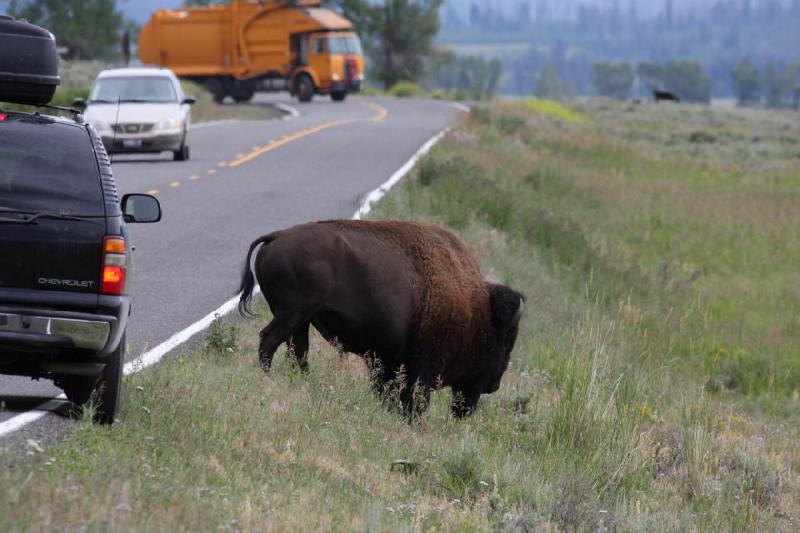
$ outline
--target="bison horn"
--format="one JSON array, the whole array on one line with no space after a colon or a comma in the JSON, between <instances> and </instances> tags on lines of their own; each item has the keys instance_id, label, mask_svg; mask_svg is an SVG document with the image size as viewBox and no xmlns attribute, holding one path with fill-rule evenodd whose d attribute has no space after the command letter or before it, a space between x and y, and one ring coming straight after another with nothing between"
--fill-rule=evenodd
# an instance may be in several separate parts
<instances>
[{"instance_id":1,"label":"bison horn","mask_svg":"<svg viewBox=\"0 0 800 533\"><path fill-rule=\"evenodd\" d=\"M521 297L520 299L519 306L512 320L512 325L516 325L520 320L524 311L525 305L524 301Z\"/></svg>"}]
</instances>

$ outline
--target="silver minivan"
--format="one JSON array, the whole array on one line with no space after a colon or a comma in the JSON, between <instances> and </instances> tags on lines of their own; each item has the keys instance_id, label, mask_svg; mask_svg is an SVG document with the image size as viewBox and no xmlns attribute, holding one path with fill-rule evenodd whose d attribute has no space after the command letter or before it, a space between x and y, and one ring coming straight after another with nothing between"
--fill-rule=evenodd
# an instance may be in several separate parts
<instances>
[{"instance_id":1,"label":"silver minivan","mask_svg":"<svg viewBox=\"0 0 800 533\"><path fill-rule=\"evenodd\" d=\"M85 107L85 119L95 127L109 153L156 153L171 150L175 160L182 161L190 158L189 133L191 122L191 106L196 100L185 95L178 79L171 70L164 68L121 68L101 71L91 89L88 101L76 100L74 106Z\"/></svg>"}]
</instances>

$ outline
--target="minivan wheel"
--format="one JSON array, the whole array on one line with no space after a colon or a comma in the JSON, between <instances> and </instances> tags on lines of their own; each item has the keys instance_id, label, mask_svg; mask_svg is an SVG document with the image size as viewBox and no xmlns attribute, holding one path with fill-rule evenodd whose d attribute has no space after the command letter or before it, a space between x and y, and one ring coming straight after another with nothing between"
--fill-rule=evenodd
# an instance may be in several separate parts
<instances>
[{"instance_id":1,"label":"minivan wheel","mask_svg":"<svg viewBox=\"0 0 800 533\"><path fill-rule=\"evenodd\" d=\"M106 364L101 374L93 377L85 376L63 376L56 380L56 384L63 389L68 400L74 404L76 412L80 414L85 404L91 400L94 404L95 412L94 421L101 424L112 424L119 413L123 372L125 347L125 335L123 334L117 349L106 358Z\"/></svg>"},{"instance_id":2,"label":"minivan wheel","mask_svg":"<svg viewBox=\"0 0 800 533\"><path fill-rule=\"evenodd\" d=\"M173 152L173 157L175 161L185 161L190 159L190 150L188 145L184 143L181 145L180 149Z\"/></svg>"}]
</instances>

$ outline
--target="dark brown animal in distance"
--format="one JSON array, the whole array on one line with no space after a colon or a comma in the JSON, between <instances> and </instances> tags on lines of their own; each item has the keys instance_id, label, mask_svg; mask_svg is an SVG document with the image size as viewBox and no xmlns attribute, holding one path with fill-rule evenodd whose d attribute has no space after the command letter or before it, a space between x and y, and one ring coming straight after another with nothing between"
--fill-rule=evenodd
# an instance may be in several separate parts
<instances>
[{"instance_id":1,"label":"dark brown animal in distance","mask_svg":"<svg viewBox=\"0 0 800 533\"><path fill-rule=\"evenodd\" d=\"M680 97L675 93L671 91L667 90L656 89L652 91L655 102L665 101L680 102Z\"/></svg>"},{"instance_id":2,"label":"dark brown animal in distance","mask_svg":"<svg viewBox=\"0 0 800 533\"><path fill-rule=\"evenodd\" d=\"M382 394L394 385L408 417L426 410L431 388L451 387L453 394L452 414L461 418L473 412L481 394L496 392L509 363L524 306L523 296L509 287L483 281L478 264L464 242L451 231L432 224L412 222L383 222L336 220L301 225L260 237L250 245L241 281L239 311L248 316L255 280L249 264L255 248L261 245L254 263L255 276L275 318L261 331L259 357L263 369L268 372L276 349L285 342L292 347L296 363L306 371L309 325L313 325L325 339L365 358L373 371L375 390Z\"/></svg>"}]
</instances>

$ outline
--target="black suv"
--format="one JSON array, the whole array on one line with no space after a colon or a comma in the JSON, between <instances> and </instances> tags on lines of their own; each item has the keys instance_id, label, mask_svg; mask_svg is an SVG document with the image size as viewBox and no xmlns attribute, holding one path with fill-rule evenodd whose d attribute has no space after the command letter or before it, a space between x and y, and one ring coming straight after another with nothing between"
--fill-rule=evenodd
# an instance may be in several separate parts
<instances>
[{"instance_id":1,"label":"black suv","mask_svg":"<svg viewBox=\"0 0 800 533\"><path fill-rule=\"evenodd\" d=\"M75 112L73 120L28 112L3 111L0 102L0 373L52 379L77 406L94 399L97 421L110 424L118 413L122 376L126 324L131 305L125 289L131 266L130 245L126 223L159 221L162 213L157 199L147 195L128 195L119 200L107 153L97 132ZM42 86L53 85L54 72L24 72L12 61L32 43L44 48L44 58L56 55L53 36L41 28L0 16L0 101L45 105L52 95L42 97ZM24 59L26 68L45 68L28 56Z\"/></svg>"}]
</instances>

